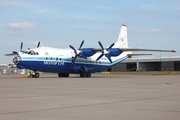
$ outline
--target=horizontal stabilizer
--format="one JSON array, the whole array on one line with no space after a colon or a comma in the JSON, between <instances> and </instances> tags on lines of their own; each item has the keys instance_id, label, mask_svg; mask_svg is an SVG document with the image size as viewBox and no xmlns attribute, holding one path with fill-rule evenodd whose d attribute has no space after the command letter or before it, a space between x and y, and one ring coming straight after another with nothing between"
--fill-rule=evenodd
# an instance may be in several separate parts
<instances>
[{"instance_id":1,"label":"horizontal stabilizer","mask_svg":"<svg viewBox=\"0 0 180 120\"><path fill-rule=\"evenodd\" d=\"M8 53L10 54L5 54L5 56L16 56L16 54L12 53Z\"/></svg>"}]
</instances>

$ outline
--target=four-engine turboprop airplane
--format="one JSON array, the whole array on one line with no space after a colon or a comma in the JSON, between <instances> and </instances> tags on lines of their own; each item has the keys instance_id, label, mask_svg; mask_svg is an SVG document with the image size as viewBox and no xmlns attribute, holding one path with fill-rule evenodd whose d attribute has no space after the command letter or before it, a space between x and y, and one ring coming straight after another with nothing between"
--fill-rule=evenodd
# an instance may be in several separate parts
<instances>
[{"instance_id":1,"label":"four-engine turboprop airplane","mask_svg":"<svg viewBox=\"0 0 180 120\"><path fill-rule=\"evenodd\" d=\"M70 45L68 46L72 49L61 49L49 47L40 47L40 42L38 43L37 48L25 50L26 51L22 51L23 43L21 43L20 50L20 52L14 51L10 54L6 54L6 56L12 55L16 55L13 60L14 64L16 64L18 69L29 69L34 71L37 78L40 76L39 71L44 72L51 72L58 73L59 78L60 77L69 77L69 74L80 74L80 77L91 77L91 73L100 72L107 70L109 68L117 63L121 62L127 58L130 58L131 56L140 55L149 55L147 54L132 54L133 51L144 51L165 52L177 52L174 50L160 50L150 49L132 48L128 48L127 27L126 25L122 24L118 39L117 41L106 48L105 49L100 41L98 41L100 48L82 48L84 41L82 41L79 48L77 49Z\"/></svg>"}]
</instances>

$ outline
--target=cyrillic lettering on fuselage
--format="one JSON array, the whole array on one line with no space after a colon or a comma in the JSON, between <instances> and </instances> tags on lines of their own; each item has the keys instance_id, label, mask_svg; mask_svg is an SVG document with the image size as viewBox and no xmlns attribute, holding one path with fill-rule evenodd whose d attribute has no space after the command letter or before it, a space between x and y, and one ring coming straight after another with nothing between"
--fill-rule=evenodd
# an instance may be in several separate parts
<instances>
[{"instance_id":1,"label":"cyrillic lettering on fuselage","mask_svg":"<svg viewBox=\"0 0 180 120\"><path fill-rule=\"evenodd\" d=\"M62 61L58 62L60 61L44 61L44 64L47 65L64 65L64 62Z\"/></svg>"}]
</instances>

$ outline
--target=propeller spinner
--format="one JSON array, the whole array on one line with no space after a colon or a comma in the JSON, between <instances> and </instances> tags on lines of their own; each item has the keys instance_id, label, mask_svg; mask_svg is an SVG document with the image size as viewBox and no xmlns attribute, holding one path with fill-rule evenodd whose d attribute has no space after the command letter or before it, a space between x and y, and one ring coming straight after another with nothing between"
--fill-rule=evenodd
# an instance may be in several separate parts
<instances>
[{"instance_id":1,"label":"propeller spinner","mask_svg":"<svg viewBox=\"0 0 180 120\"><path fill-rule=\"evenodd\" d=\"M105 55L112 64L111 56L108 51L113 47L115 43L113 43L106 49L104 49L104 48L100 41L98 41L99 44L102 49L102 54L95 60L97 61L103 57Z\"/></svg>"}]
</instances>

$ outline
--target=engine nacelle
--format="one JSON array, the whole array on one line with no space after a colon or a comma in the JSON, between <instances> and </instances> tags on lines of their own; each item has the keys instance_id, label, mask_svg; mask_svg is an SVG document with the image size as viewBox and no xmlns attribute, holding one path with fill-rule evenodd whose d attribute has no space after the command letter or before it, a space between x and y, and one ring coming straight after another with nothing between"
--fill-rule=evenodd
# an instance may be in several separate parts
<instances>
[{"instance_id":1,"label":"engine nacelle","mask_svg":"<svg viewBox=\"0 0 180 120\"><path fill-rule=\"evenodd\" d=\"M89 57L95 54L94 50L91 48L82 48L81 50L81 54L82 54L87 57Z\"/></svg>"},{"instance_id":2,"label":"engine nacelle","mask_svg":"<svg viewBox=\"0 0 180 120\"><path fill-rule=\"evenodd\" d=\"M108 54L111 56L115 56L113 57L120 55L123 51L118 48L112 48L110 50L109 48Z\"/></svg>"}]
</instances>

